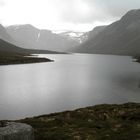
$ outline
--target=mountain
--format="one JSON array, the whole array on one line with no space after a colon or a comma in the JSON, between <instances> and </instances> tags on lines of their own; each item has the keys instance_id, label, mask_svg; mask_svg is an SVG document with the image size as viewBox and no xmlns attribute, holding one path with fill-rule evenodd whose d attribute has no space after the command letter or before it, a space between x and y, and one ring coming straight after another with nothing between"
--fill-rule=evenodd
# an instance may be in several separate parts
<instances>
[{"instance_id":1,"label":"mountain","mask_svg":"<svg viewBox=\"0 0 140 140\"><path fill-rule=\"evenodd\" d=\"M92 31L87 32L87 39L90 39L95 37L96 36L105 29L106 26L99 26L95 27Z\"/></svg>"},{"instance_id":2,"label":"mountain","mask_svg":"<svg viewBox=\"0 0 140 140\"><path fill-rule=\"evenodd\" d=\"M58 54L58 52L52 51L42 50L28 49L24 49L16 46L12 44L1 39L0 40L0 55L5 55L3 56L8 55L22 55L37 54L41 53L48 54Z\"/></svg>"},{"instance_id":3,"label":"mountain","mask_svg":"<svg viewBox=\"0 0 140 140\"><path fill-rule=\"evenodd\" d=\"M0 39L4 40L8 42L15 43L14 39L8 34L5 28L5 27L0 24Z\"/></svg>"},{"instance_id":4,"label":"mountain","mask_svg":"<svg viewBox=\"0 0 140 140\"><path fill-rule=\"evenodd\" d=\"M58 34L64 37L67 37L69 39L74 40L78 43L75 45L79 45L79 44L84 42L87 38L87 33L85 32L81 32L69 31L65 31L63 32Z\"/></svg>"},{"instance_id":5,"label":"mountain","mask_svg":"<svg viewBox=\"0 0 140 140\"><path fill-rule=\"evenodd\" d=\"M25 55L30 53L25 49L23 49L14 45L7 42L1 39L0 40L0 55L4 55L9 54L10 55L14 54L18 54Z\"/></svg>"},{"instance_id":6,"label":"mountain","mask_svg":"<svg viewBox=\"0 0 140 140\"><path fill-rule=\"evenodd\" d=\"M35 49L50 50L63 52L64 51L78 44L78 42L69 38L68 38L65 36L60 35L52 32L48 30L41 30L29 24L24 24L26 25L15 25L7 27L7 31L13 39L18 43L15 44L24 48L33 49Z\"/></svg>"},{"instance_id":7,"label":"mountain","mask_svg":"<svg viewBox=\"0 0 140 140\"><path fill-rule=\"evenodd\" d=\"M131 10L123 16L120 20L115 22L110 25L106 26L103 30L91 38L89 39L81 45L76 48L75 48L72 50L73 52L86 53L108 54L130 55L140 55L140 10Z\"/></svg>"},{"instance_id":8,"label":"mountain","mask_svg":"<svg viewBox=\"0 0 140 140\"><path fill-rule=\"evenodd\" d=\"M28 57L26 56L30 56L30 53L33 53L34 51L35 50L30 50L21 48L13 45L1 39L0 40L0 65L18 64L32 63L47 62L52 62L54 61L47 58L33 57Z\"/></svg>"}]
</instances>

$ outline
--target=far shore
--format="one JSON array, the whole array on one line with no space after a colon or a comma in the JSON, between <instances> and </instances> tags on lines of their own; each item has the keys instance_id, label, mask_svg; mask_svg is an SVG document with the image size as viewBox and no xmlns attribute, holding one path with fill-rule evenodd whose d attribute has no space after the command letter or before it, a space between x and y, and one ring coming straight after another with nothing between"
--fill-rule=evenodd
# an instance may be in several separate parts
<instances>
[{"instance_id":1,"label":"far shore","mask_svg":"<svg viewBox=\"0 0 140 140\"><path fill-rule=\"evenodd\" d=\"M133 59L134 62L136 62L140 63L140 56L134 56Z\"/></svg>"},{"instance_id":2,"label":"far shore","mask_svg":"<svg viewBox=\"0 0 140 140\"><path fill-rule=\"evenodd\" d=\"M46 58L33 57L29 57L30 55L25 56L21 55L0 55L0 65L6 65L19 64L23 64L34 63L49 62L53 62L53 60Z\"/></svg>"},{"instance_id":3,"label":"far shore","mask_svg":"<svg viewBox=\"0 0 140 140\"><path fill-rule=\"evenodd\" d=\"M138 61L140 64L140 57L138 57L137 59L137 63Z\"/></svg>"}]
</instances>

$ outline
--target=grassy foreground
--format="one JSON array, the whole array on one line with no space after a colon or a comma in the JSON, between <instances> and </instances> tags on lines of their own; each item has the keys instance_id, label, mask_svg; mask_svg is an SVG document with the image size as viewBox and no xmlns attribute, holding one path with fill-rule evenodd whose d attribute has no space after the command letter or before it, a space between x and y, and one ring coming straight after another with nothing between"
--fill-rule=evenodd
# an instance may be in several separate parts
<instances>
[{"instance_id":1,"label":"grassy foreground","mask_svg":"<svg viewBox=\"0 0 140 140\"><path fill-rule=\"evenodd\" d=\"M68 111L57 113L30 118L22 119L24 120L19 120L19 122L23 122L29 124L34 128L35 132L35 140L140 140L140 103L125 103L127 104L117 105L108 105L106 104L93 106L75 110L73 111Z\"/></svg>"},{"instance_id":2,"label":"grassy foreground","mask_svg":"<svg viewBox=\"0 0 140 140\"><path fill-rule=\"evenodd\" d=\"M52 62L52 60L45 58L31 57L24 56L20 55L0 55L0 65L4 65L15 64L19 64L32 63L47 62Z\"/></svg>"}]
</instances>

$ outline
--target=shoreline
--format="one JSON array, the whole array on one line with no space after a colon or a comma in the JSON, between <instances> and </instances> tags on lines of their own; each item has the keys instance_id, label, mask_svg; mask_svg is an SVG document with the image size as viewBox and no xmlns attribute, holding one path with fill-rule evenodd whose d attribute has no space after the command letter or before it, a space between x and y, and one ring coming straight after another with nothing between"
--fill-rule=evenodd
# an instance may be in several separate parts
<instances>
[{"instance_id":1,"label":"shoreline","mask_svg":"<svg viewBox=\"0 0 140 140\"><path fill-rule=\"evenodd\" d=\"M136 62L140 63L140 57L138 57Z\"/></svg>"},{"instance_id":2,"label":"shoreline","mask_svg":"<svg viewBox=\"0 0 140 140\"><path fill-rule=\"evenodd\" d=\"M35 117L22 119L23 120L18 120L17 122L25 123L32 126L34 128L35 136L36 140L41 140L39 139L46 140L44 139L51 140L87 140L103 140L101 139L108 140L119 140L140 139L140 103L127 103L123 104L104 104L87 107L78 109L71 111L67 111L56 113L52 113L47 115L43 115Z\"/></svg>"},{"instance_id":3,"label":"shoreline","mask_svg":"<svg viewBox=\"0 0 140 140\"><path fill-rule=\"evenodd\" d=\"M19 55L0 55L0 66L5 65L21 64L27 64L34 63L49 62L55 62L53 60L46 58L33 57L29 57L30 55L25 56Z\"/></svg>"},{"instance_id":4,"label":"shoreline","mask_svg":"<svg viewBox=\"0 0 140 140\"><path fill-rule=\"evenodd\" d=\"M134 58L133 56L133 61L139 63L140 63L140 57L139 56L135 56Z\"/></svg>"}]
</instances>

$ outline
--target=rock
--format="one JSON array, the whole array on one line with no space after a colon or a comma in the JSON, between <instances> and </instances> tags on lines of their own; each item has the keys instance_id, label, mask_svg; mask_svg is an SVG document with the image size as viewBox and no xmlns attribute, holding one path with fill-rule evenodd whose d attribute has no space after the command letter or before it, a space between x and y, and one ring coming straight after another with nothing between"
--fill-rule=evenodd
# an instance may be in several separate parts
<instances>
[{"instance_id":1,"label":"rock","mask_svg":"<svg viewBox=\"0 0 140 140\"><path fill-rule=\"evenodd\" d=\"M0 125L0 140L34 140L33 128L29 125L22 123L10 122L8 122L4 125L6 126L1 127Z\"/></svg>"}]
</instances>

